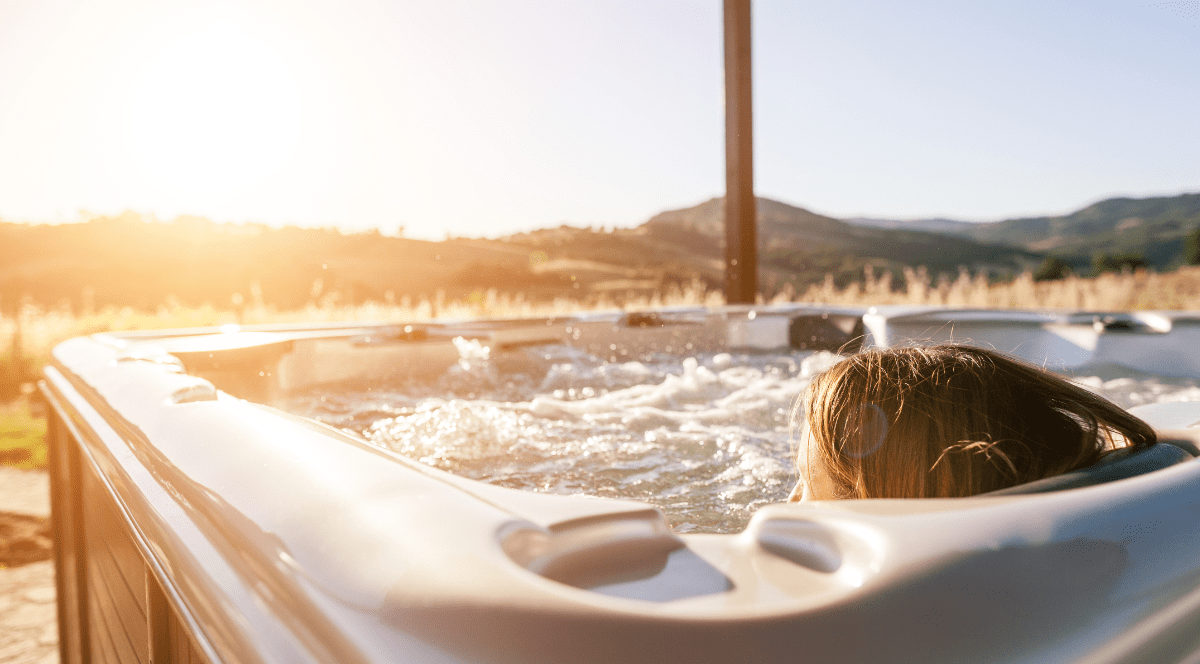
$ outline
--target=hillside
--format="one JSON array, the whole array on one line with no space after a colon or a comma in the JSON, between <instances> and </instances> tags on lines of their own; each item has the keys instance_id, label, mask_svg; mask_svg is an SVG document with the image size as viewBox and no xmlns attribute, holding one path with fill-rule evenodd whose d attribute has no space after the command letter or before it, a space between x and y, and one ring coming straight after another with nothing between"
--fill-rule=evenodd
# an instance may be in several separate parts
<instances>
[{"instance_id":1,"label":"hillside","mask_svg":"<svg viewBox=\"0 0 1200 664\"><path fill-rule=\"evenodd\" d=\"M815 283L831 272L839 284L860 277L864 266L870 264L898 273L905 266L924 266L935 279L938 274L957 275L960 266L1001 276L1010 276L1038 263L1042 257L1037 252L922 231L884 229L854 225L773 200L758 198L760 281L769 289L787 281L800 285ZM722 199L716 198L691 208L664 212L650 219L644 226L652 236L668 238L683 236L696 245L700 236L713 257L720 257L723 251L724 215Z\"/></svg>"},{"instance_id":2,"label":"hillside","mask_svg":"<svg viewBox=\"0 0 1200 664\"><path fill-rule=\"evenodd\" d=\"M299 309L310 303L352 303L436 299L438 291L447 299L470 300L494 289L536 301L566 296L583 301L607 298L611 301L692 286L718 291L723 283L723 212L720 198L699 205L656 215L639 228L602 232L565 226L496 239L455 239L433 242L383 236L376 232L346 234L333 230L215 223L192 216L165 222L145 219L134 213L63 225L0 224L0 312L11 312L18 301L27 297L47 308L68 306L75 311L127 305L151 311L165 302L223 307L263 303L282 309ZM935 280L939 274L957 275L960 265L995 275L1011 275L1040 261L1034 252L928 233L858 227L773 200L759 199L760 289L768 298L787 285L800 290L832 273L840 286L862 277L864 266L870 264L899 276L905 266L926 266Z\"/></svg>"},{"instance_id":3,"label":"hillside","mask_svg":"<svg viewBox=\"0 0 1200 664\"><path fill-rule=\"evenodd\" d=\"M859 219L854 222L875 227L898 228L911 224L940 232L980 241L1018 246L1031 251L1051 253L1079 266L1088 265L1093 255L1101 252L1109 254L1139 254L1145 257L1149 265L1161 269L1172 269L1183 262L1184 236L1200 226L1200 193L1164 197L1134 198L1121 197L1103 200L1066 215L1019 218L987 223L956 222L951 220L922 220L910 222L876 219Z\"/></svg>"},{"instance_id":4,"label":"hillside","mask_svg":"<svg viewBox=\"0 0 1200 664\"><path fill-rule=\"evenodd\" d=\"M127 306L151 310L169 298L191 305L206 303L228 308L237 296L247 303L256 298L282 309L302 308L306 303L329 298L347 303L429 296L441 288L455 297L490 285L495 271L501 271L510 290L528 293L528 297L549 297L565 288L558 276L530 272L528 253L496 243L482 246L460 241L430 242L381 236L378 232L345 235L335 230L219 224L195 217L181 217L169 222L147 222L131 212L117 217L99 217L85 223L56 225L0 224L0 310L10 311L19 297L29 297L47 307L68 303L75 309Z\"/></svg>"},{"instance_id":5,"label":"hillside","mask_svg":"<svg viewBox=\"0 0 1200 664\"><path fill-rule=\"evenodd\" d=\"M437 300L471 300L493 289L539 302L565 296L583 300L607 294L618 298L632 291L642 295L699 280L709 289L719 288L722 273L719 261L714 265L679 246L634 229L605 233L570 227L542 230L503 240L457 238L436 242L382 236L376 232L346 234L330 229L223 224L185 216L168 222L148 221L130 212L114 217L98 217L80 224L42 225L0 223L0 313L9 314L23 297L46 307L68 307L76 311L128 306L151 311L168 300L194 306L208 303L220 308L260 302L281 309L299 309L310 303L360 304L367 301Z\"/></svg>"},{"instance_id":6,"label":"hillside","mask_svg":"<svg viewBox=\"0 0 1200 664\"><path fill-rule=\"evenodd\" d=\"M845 219L846 222L854 225L888 229L911 230L922 231L945 234L960 234L966 232L966 227L973 226L973 222L962 221L944 218L931 218L903 220L876 218L853 217Z\"/></svg>"},{"instance_id":7,"label":"hillside","mask_svg":"<svg viewBox=\"0 0 1200 664\"><path fill-rule=\"evenodd\" d=\"M1006 242L1037 250L1051 252L1076 261L1087 261L1095 252L1143 254L1151 265L1163 269L1176 266L1182 262L1183 240L1188 232L1200 226L1200 194L1184 194L1179 196L1136 199L1130 198L1115 198L1101 201L1064 216L1026 218L976 225L970 228L967 237L988 241Z\"/></svg>"}]
</instances>

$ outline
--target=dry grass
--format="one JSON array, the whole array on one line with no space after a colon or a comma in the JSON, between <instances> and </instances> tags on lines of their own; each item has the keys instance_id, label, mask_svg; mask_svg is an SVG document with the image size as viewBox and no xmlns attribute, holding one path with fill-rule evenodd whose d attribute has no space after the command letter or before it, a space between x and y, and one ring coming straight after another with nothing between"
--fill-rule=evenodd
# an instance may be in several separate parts
<instances>
[{"instance_id":1,"label":"dry grass","mask_svg":"<svg viewBox=\"0 0 1200 664\"><path fill-rule=\"evenodd\" d=\"M23 306L19 317L0 318L0 399L11 399L28 390L56 344L68 338L96 332L214 326L232 323L346 322L361 321L395 322L478 317L531 317L568 314L582 311L639 310L668 306L717 306L725 303L721 292L707 291L699 282L641 298L628 295L620 305L602 294L583 299L559 299L549 302L534 302L493 289L461 301L447 301L443 295L416 303L341 305L338 297L329 297L296 311L278 311L257 301L239 310L220 310L210 306L186 307L170 301L151 314L126 308L76 315L65 309L46 311L32 305ZM921 271L907 272L904 287L896 288L888 275L878 279L869 268L862 281L838 289L830 278L799 293L786 289L771 299L771 303L799 302L854 305L905 304L981 308L1057 308L1103 310L1169 309L1200 310L1200 267L1187 267L1171 273L1109 273L1093 278L1070 277L1059 281L1037 282L1027 273L1010 282L990 284L983 278L962 272L957 279L934 283ZM24 398L0 406L0 463L39 467L45 464L44 421L30 410Z\"/></svg>"},{"instance_id":2,"label":"dry grass","mask_svg":"<svg viewBox=\"0 0 1200 664\"><path fill-rule=\"evenodd\" d=\"M699 283L683 288L673 288L664 293L638 298L629 298L620 305L603 295L586 300L559 298L552 301L534 302L493 289L464 300L447 301L443 295L413 304L403 301L397 304L371 302L355 306L339 304L339 298L327 298L299 310L283 311L262 304L247 306L240 310L218 309L211 306L187 307L174 303L163 304L155 313L142 312L127 307L77 315L66 309L46 310L29 303L23 307L19 318L0 318L0 363L19 346L19 355L37 364L44 363L53 347L65 339L97 332L221 326L227 324L277 324L303 322L407 322L437 319L459 319L481 317L519 318L569 314L582 311L633 310L684 305L716 306L725 303L721 293L706 290Z\"/></svg>"},{"instance_id":3,"label":"dry grass","mask_svg":"<svg viewBox=\"0 0 1200 664\"><path fill-rule=\"evenodd\" d=\"M174 301L165 303L152 313L128 308L112 308L76 315L67 308L46 310L29 303L22 305L19 316L0 318L0 404L31 388L43 365L49 361L53 347L64 340L97 332L205 327L237 323L246 325L306 322L397 322L484 317L516 318L571 314L582 311L633 310L682 305L716 306L725 303L721 293L707 291L698 283L639 298L630 296L620 305L602 294L583 300L560 298L552 301L536 302L493 289L475 294L465 300L448 301L441 292L432 299L411 303L405 298L399 303L368 303L356 306L341 304L342 299L333 294L298 310L282 311L258 302L236 309L217 309L211 306L185 307Z\"/></svg>"},{"instance_id":4,"label":"dry grass","mask_svg":"<svg viewBox=\"0 0 1200 664\"><path fill-rule=\"evenodd\" d=\"M298 310L280 311L260 303L235 310L163 304L154 314L126 308L74 315L68 310L43 310L30 304L23 307L19 321L12 317L0 318L0 360L14 357L14 350L29 363L39 365L47 359L53 346L65 339L95 332L214 326L231 323L254 324L302 322L337 322L370 321L395 322L478 317L530 317L567 314L580 311L639 310L668 306L716 306L724 303L723 295L696 283L649 296L626 299L620 304L601 295L585 299L562 298L546 302L534 302L493 289L462 301L446 301L444 295L415 303L340 305L334 297ZM799 293L785 288L770 303L800 302L855 305L903 304L983 308L1062 308L1104 310L1170 309L1200 310L1200 267L1187 267L1171 273L1107 273L1095 278L1070 277L1057 281L1035 282L1028 272L1007 283L990 284L982 277L962 273L953 281L932 282L921 270L907 273L905 286L897 289L888 276L877 278L870 269L863 280L838 289L830 278Z\"/></svg>"},{"instance_id":5,"label":"dry grass","mask_svg":"<svg viewBox=\"0 0 1200 664\"><path fill-rule=\"evenodd\" d=\"M817 303L860 305L898 304L929 305L975 308L1056 308L1098 310L1195 310L1200 309L1200 267L1186 267L1170 273L1161 274L1142 271L1131 273L1106 273L1094 278L1069 277L1063 280L1036 282L1028 272L1010 282L989 284L983 276L972 277L964 271L954 280L934 283L921 271L906 271L906 285L902 288L894 288L889 275L879 278L869 271L862 282L853 283L843 289L836 288L831 278L827 278L824 284L811 286L798 296L783 292L772 302L797 301Z\"/></svg>"}]
</instances>

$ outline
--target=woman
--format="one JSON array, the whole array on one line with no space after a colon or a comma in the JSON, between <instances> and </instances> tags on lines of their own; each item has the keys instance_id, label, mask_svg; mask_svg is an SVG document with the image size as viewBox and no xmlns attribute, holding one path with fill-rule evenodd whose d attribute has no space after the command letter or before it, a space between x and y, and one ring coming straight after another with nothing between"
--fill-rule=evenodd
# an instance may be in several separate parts
<instances>
[{"instance_id":1,"label":"woman","mask_svg":"<svg viewBox=\"0 0 1200 664\"><path fill-rule=\"evenodd\" d=\"M851 356L815 379L795 409L795 420L804 415L807 424L797 458L801 479L790 499L953 497L971 496L1069 472L1096 463L1105 452L1121 446L1144 447L1157 441L1153 428L1107 400L1048 371L993 351L965 346L945 345L929 347L870 350Z\"/></svg>"}]
</instances>

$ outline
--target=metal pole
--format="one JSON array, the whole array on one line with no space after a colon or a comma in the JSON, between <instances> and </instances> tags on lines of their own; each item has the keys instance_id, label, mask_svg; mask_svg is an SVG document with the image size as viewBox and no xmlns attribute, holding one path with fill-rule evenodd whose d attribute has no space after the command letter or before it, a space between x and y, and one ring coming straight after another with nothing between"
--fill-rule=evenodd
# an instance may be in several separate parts
<instances>
[{"instance_id":1,"label":"metal pole","mask_svg":"<svg viewBox=\"0 0 1200 664\"><path fill-rule=\"evenodd\" d=\"M726 101L726 189L725 204L726 260L725 290L727 302L733 304L753 304L757 293L756 209L753 182L750 0L724 0L725 97Z\"/></svg>"}]
</instances>

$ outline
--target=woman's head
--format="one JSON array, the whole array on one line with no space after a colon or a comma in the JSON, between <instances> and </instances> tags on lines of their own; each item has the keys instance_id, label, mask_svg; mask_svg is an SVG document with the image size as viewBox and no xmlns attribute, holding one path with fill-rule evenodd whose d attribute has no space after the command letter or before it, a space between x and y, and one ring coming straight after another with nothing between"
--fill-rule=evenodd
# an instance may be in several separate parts
<instances>
[{"instance_id":1,"label":"woman's head","mask_svg":"<svg viewBox=\"0 0 1200 664\"><path fill-rule=\"evenodd\" d=\"M1043 369L992 351L962 345L869 350L847 358L813 380L795 415L804 415L807 425L798 460L803 482L815 498L963 497L978 494L1064 473L1096 462L1105 449L1122 444L1140 446L1154 443L1156 435L1150 426L1101 397Z\"/></svg>"}]
</instances>

